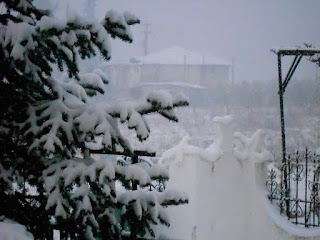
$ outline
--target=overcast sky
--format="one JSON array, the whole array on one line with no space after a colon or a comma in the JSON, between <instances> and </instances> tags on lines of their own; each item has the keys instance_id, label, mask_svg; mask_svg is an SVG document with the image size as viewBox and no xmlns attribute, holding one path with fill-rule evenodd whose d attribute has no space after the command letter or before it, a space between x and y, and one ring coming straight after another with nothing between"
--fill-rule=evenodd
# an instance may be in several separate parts
<instances>
[{"instance_id":1,"label":"overcast sky","mask_svg":"<svg viewBox=\"0 0 320 240\"><path fill-rule=\"evenodd\" d=\"M180 46L193 51L201 52L230 61L235 60L235 81L242 81L264 80L273 81L277 76L277 70L276 55L269 51L274 46L300 46L305 42L320 45L320 0L156 0L97 0L96 18L101 19L108 9L123 11L128 10L138 16L143 23L150 23L149 52L156 52L172 46ZM143 55L143 26L133 26L134 40L132 44L123 43L113 41L113 62L124 61L134 55ZM316 66L304 60L294 77L301 78L315 78L316 72ZM81 6L80 0L69 0L71 4L76 3L77 7Z\"/></svg>"}]
</instances>

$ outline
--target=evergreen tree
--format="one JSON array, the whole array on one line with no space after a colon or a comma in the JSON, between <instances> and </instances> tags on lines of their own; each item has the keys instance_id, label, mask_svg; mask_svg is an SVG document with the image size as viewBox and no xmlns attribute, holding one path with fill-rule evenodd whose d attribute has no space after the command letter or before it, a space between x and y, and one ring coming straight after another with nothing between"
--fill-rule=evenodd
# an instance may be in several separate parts
<instances>
[{"instance_id":1,"label":"evergreen tree","mask_svg":"<svg viewBox=\"0 0 320 240\"><path fill-rule=\"evenodd\" d=\"M174 111L176 107L188 105L186 99L178 95L170 95L158 92L150 94L144 103L130 105L105 103L97 104L94 100L95 95L104 93L109 79L98 69L92 73L80 73L79 66L81 60L100 54L107 62L111 57L110 37L132 43L130 26L139 23L139 19L127 12L120 14L114 11L108 11L101 22L89 21L78 16L69 17L66 21L59 21L50 15L49 11L36 8L30 0L6 0L1 2L4 10L0 17L0 68L0 217L0 221L12 220L26 226L36 239L52 239L52 228L60 229L62 238L70 237L74 239L94 239L98 236L103 239L120 237L121 225L114 216L117 208L127 209L127 214L123 211L123 219L130 220L136 230L131 236L143 234L146 229L152 234L151 224L159 221L168 225L162 206L187 202L185 195L167 191L151 194L147 190L152 184L152 179L161 179L166 174L138 164L119 165L116 160L108 159L97 161L90 157L90 152L98 148L106 153L121 153L128 156L134 156L130 144L121 134L118 127L119 122L136 131L138 140L144 141L149 135L150 130L143 115L157 113L173 121L177 121ZM118 197L115 185L118 180L125 185L134 184L136 188ZM59 70L68 72L68 78L57 79L53 75L53 71L57 66ZM136 223L144 219L142 226Z\"/></svg>"}]
</instances>

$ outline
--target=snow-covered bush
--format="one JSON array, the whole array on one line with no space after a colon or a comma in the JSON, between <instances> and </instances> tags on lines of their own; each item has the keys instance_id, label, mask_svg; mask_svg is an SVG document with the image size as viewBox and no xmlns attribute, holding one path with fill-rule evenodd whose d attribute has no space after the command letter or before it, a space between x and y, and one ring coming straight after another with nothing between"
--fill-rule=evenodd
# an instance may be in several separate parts
<instances>
[{"instance_id":1,"label":"snow-covered bush","mask_svg":"<svg viewBox=\"0 0 320 240\"><path fill-rule=\"evenodd\" d=\"M49 11L36 8L30 0L2 0L3 13L0 17L0 68L0 184L0 214L26 226L36 239L50 238L53 226L61 231L62 237L70 236L74 239L93 239L98 236L105 238L117 238L119 225L115 218L115 210L119 204L113 182L121 178L131 181L135 174L130 175L129 167L120 167L112 161L94 161L90 156L90 150L100 150L106 153L121 153L131 156L133 151L128 140L122 136L118 124L123 124L136 131L137 138L142 141L149 137L150 130L143 115L157 113L172 121L177 121L174 108L188 104L184 97L158 93L150 94L144 102L129 105L121 104L115 99L110 103L97 104L93 97L104 93L108 81L107 76L98 70L91 73L81 72L79 68L82 59L88 59L98 54L106 60L111 58L110 38L116 38L128 42L132 41L130 26L139 23L139 19L128 12L121 14L110 10L100 22L87 20L75 15L64 21L53 18ZM56 68L67 73L68 77L56 78L53 72ZM158 217L162 223L166 221L163 213L154 214L152 220ZM25 185L35 187L36 192L29 195ZM165 205L159 200L148 200L150 204ZM150 182L148 177L145 182L138 182L142 186L147 186ZM122 206L129 206L132 202L120 201ZM177 203L185 202L185 198L178 198Z\"/></svg>"}]
</instances>

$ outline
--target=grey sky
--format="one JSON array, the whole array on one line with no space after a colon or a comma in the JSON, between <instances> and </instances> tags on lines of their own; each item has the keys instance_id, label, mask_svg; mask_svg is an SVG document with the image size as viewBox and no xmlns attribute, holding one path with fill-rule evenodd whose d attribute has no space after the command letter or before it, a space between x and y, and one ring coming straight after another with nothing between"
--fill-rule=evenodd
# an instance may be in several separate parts
<instances>
[{"instance_id":1,"label":"grey sky","mask_svg":"<svg viewBox=\"0 0 320 240\"><path fill-rule=\"evenodd\" d=\"M143 0L97 0L96 17L100 19L109 8L121 11L128 10L138 16L144 22L151 23L151 33L149 39L149 52L159 51L165 48L178 45L187 49L202 52L231 61L234 57L236 63L235 74L235 81L272 80L277 78L276 57L269 49L275 46L294 46L301 45L305 42L320 45L320 0L192 0L163 0L159 1ZM133 44L125 44L118 41L113 42L113 61L117 62L128 59L131 55L142 55L143 26L134 26L133 31L135 40ZM316 66L305 60L294 76L298 78L315 78Z\"/></svg>"}]
</instances>

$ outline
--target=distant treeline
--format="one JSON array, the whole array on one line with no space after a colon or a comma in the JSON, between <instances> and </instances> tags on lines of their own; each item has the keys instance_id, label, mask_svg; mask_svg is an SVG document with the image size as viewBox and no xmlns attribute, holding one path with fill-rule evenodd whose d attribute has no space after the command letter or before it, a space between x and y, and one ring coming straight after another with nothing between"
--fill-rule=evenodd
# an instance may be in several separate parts
<instances>
[{"instance_id":1,"label":"distant treeline","mask_svg":"<svg viewBox=\"0 0 320 240\"><path fill-rule=\"evenodd\" d=\"M189 90L187 94L190 98L191 106L198 107L219 106L223 105L227 107L245 107L249 108L262 107L276 107L279 105L278 88L278 84L277 80L271 80L267 82L260 82L260 81L236 83L232 85L231 84L223 88L218 88L210 90L204 89ZM311 108L319 108L320 100L320 79L314 80L307 79L303 80L292 79L286 90L285 97L285 102L286 106L293 106Z\"/></svg>"}]
</instances>

